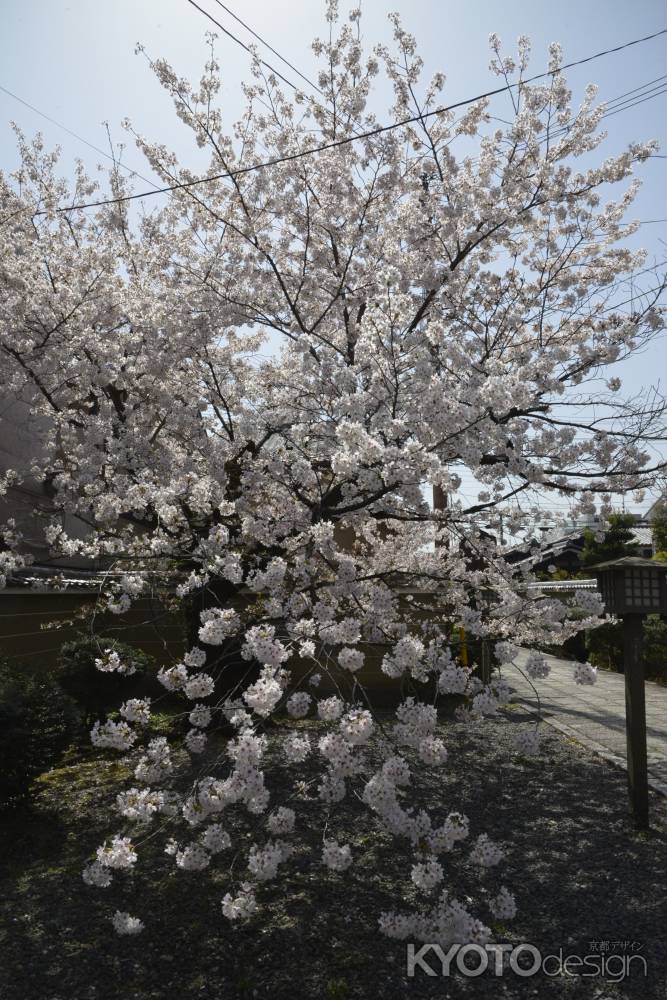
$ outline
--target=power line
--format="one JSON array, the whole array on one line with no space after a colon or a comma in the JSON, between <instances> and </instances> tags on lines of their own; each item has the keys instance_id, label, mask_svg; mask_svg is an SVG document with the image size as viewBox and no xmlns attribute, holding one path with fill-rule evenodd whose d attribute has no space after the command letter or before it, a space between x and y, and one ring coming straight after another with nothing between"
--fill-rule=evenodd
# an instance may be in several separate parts
<instances>
[{"instance_id":1,"label":"power line","mask_svg":"<svg viewBox=\"0 0 667 1000\"><path fill-rule=\"evenodd\" d=\"M633 280L643 274L650 272L655 272L667 266L667 261L663 261L646 267L641 270L628 273L626 277L620 278L609 286L609 289L614 288ZM578 266L583 267L593 267L606 266L606 262L594 260L589 262L583 262Z\"/></svg>"},{"instance_id":2,"label":"power line","mask_svg":"<svg viewBox=\"0 0 667 1000\"><path fill-rule=\"evenodd\" d=\"M294 72L313 88L321 94L324 93L318 85L312 81L288 60L269 43L256 32L244 21L223 3L219 0L214 1L235 20L239 23L251 34L283 62Z\"/></svg>"},{"instance_id":3,"label":"power line","mask_svg":"<svg viewBox=\"0 0 667 1000\"><path fill-rule=\"evenodd\" d=\"M614 102L610 102L601 117L602 120L623 111L628 110L645 102L661 96L667 92L667 83L663 83L659 86L644 90L643 93L637 94L630 100L625 100L626 95L620 95Z\"/></svg>"},{"instance_id":4,"label":"power line","mask_svg":"<svg viewBox=\"0 0 667 1000\"><path fill-rule=\"evenodd\" d=\"M537 74L519 83L509 84L434 110L421 113L384 126L379 126L373 129L326 143L315 147L247 166L190 181L179 182L146 192L141 192L119 197L75 204L54 209L54 213L60 213L129 202L158 194L163 194L194 187L219 180L230 179L261 169L299 160L307 156L341 147L360 139L368 139L423 120L479 101L547 77L552 77L567 69L590 62L602 57L648 41L667 34L667 28L646 36L624 43L620 45L563 65L557 70L552 70ZM50 214L48 210L40 210L32 214L36 216ZM199 7L193 0L187 0L194 6Z\"/></svg>"},{"instance_id":5,"label":"power line","mask_svg":"<svg viewBox=\"0 0 667 1000\"><path fill-rule=\"evenodd\" d=\"M605 104L605 112L600 116L600 121L614 114L631 109L637 105L653 99L667 93L667 74L624 93L609 101L600 103ZM568 133L577 118L573 117L564 125L550 132L546 132L536 140L538 145L543 145ZM489 116L493 119L508 125L513 124L495 116ZM651 154L651 158L667 158L658 154ZM473 157L471 162L478 162L479 157ZM637 95L631 100L626 100L632 94ZM651 87L659 81L663 81L659 86Z\"/></svg>"},{"instance_id":6,"label":"power line","mask_svg":"<svg viewBox=\"0 0 667 1000\"><path fill-rule=\"evenodd\" d=\"M321 88L307 77L246 23L234 13L219 0L215 0L216 3L255 37L315 90L326 99L328 97ZM193 0L186 0L193 6L246 51L252 54L251 48L225 27L209 13ZM291 81L279 72L269 63L260 58L260 63L274 73L296 92L299 88ZM335 119L335 113L321 104L317 106L327 114ZM359 128L354 129L358 136Z\"/></svg>"},{"instance_id":7,"label":"power line","mask_svg":"<svg viewBox=\"0 0 667 1000\"><path fill-rule=\"evenodd\" d=\"M619 110L626 110L638 104L667 92L667 73L631 89L606 103L606 109L601 118L605 118ZM291 69L321 95L326 97L324 91L304 74L268 42L220 0L213 0L216 4L240 24ZM246 50L250 51L248 47L239 39L225 28L209 14L196 4L192 4ZM551 134L557 136L563 134L567 131L568 125ZM282 77L293 89L297 89L294 84ZM626 99L633 95L638 95L630 102ZM621 107L624 103L628 107Z\"/></svg>"},{"instance_id":8,"label":"power line","mask_svg":"<svg viewBox=\"0 0 667 1000\"><path fill-rule=\"evenodd\" d=\"M75 631L81 627L79 624L74 626L55 627L52 629L42 629L37 631L8 634L0 634L0 636L3 640L8 639L21 638L35 636L39 635L43 636L56 631L60 632Z\"/></svg>"},{"instance_id":9,"label":"power line","mask_svg":"<svg viewBox=\"0 0 667 1000\"><path fill-rule=\"evenodd\" d=\"M230 38L231 38L247 52L252 54L251 48L225 27L203 8L193 0L187 0L187 2L205 16ZM264 60L260 59L261 64L267 68L289 86L296 90L297 86L284 76L274 67Z\"/></svg>"},{"instance_id":10,"label":"power line","mask_svg":"<svg viewBox=\"0 0 667 1000\"><path fill-rule=\"evenodd\" d=\"M664 87L655 93L633 101L604 113L602 119L610 117L618 113L628 110L667 93L667 87Z\"/></svg>"},{"instance_id":11,"label":"power line","mask_svg":"<svg viewBox=\"0 0 667 1000\"><path fill-rule=\"evenodd\" d=\"M662 93L667 85L667 76L660 78L659 82L653 81L640 88L635 88L618 97L610 102L606 102L605 114L621 109L623 105L628 104L635 105ZM651 83L656 83L652 87Z\"/></svg>"},{"instance_id":12,"label":"power line","mask_svg":"<svg viewBox=\"0 0 667 1000\"><path fill-rule=\"evenodd\" d=\"M115 160L113 156L36 107L27 101L0 84L0 90L38 115L67 133L99 154L112 162L115 166L119 167L133 175L139 177L147 183L157 187L155 183L130 167L122 163Z\"/></svg>"},{"instance_id":13,"label":"power line","mask_svg":"<svg viewBox=\"0 0 667 1000\"><path fill-rule=\"evenodd\" d=\"M622 100L627 94L620 95L612 102L608 102L607 107L611 108L601 115L600 122L618 112L630 110L638 105L667 93L667 84L660 88L652 88L656 93L647 92L648 96L641 98L642 95L630 102ZM571 118L567 124L551 132L547 132L536 139L536 144L540 146L567 135L577 118ZM489 116L494 120L510 125L505 119ZM479 162L479 157L475 156L471 158L470 162L475 164ZM658 154L651 154L648 158L667 158ZM611 105L620 101L620 106L612 108ZM506 141L511 144L509 137ZM643 88L635 88L636 91ZM648 83L644 86L649 87ZM628 94L635 92L629 91Z\"/></svg>"},{"instance_id":14,"label":"power line","mask_svg":"<svg viewBox=\"0 0 667 1000\"><path fill-rule=\"evenodd\" d=\"M649 35L627 42L613 48L607 49L581 59L565 64L557 70L543 73L523 81L525 83L533 82L534 80L548 76L552 76L563 70L587 63L606 55L615 53L627 48L652 40L667 33L667 27ZM513 84L512 87L517 87L519 84Z\"/></svg>"},{"instance_id":15,"label":"power line","mask_svg":"<svg viewBox=\"0 0 667 1000\"><path fill-rule=\"evenodd\" d=\"M667 74L663 75L653 79L644 84L634 88L624 93L621 97L626 97L634 93L645 90L646 88L665 80L667 80ZM615 103L621 98L617 97L608 103L611 104Z\"/></svg>"},{"instance_id":16,"label":"power line","mask_svg":"<svg viewBox=\"0 0 667 1000\"><path fill-rule=\"evenodd\" d=\"M0 618L11 618L29 616L33 617L36 616L55 618L57 616L66 616L66 621L76 616L76 615L80 608L74 608L69 611L64 611L58 612L45 610L29 612L0 613Z\"/></svg>"},{"instance_id":17,"label":"power line","mask_svg":"<svg viewBox=\"0 0 667 1000\"><path fill-rule=\"evenodd\" d=\"M660 292L664 290L666 286L664 282L662 285L645 290L639 291L634 295L627 299L619 303L616 303L609 307L599 311L598 315L601 314L614 311L620 307L629 303L634 303L637 299L655 292Z\"/></svg>"},{"instance_id":18,"label":"power line","mask_svg":"<svg viewBox=\"0 0 667 1000\"><path fill-rule=\"evenodd\" d=\"M654 99L667 93L667 85L660 88L653 88L657 91L653 93L648 92L646 96L639 96L631 101L622 102L617 106L605 111L600 118L601 121L616 114L633 108L650 100ZM570 126L565 126L559 131L551 134L556 137L567 132Z\"/></svg>"}]
</instances>

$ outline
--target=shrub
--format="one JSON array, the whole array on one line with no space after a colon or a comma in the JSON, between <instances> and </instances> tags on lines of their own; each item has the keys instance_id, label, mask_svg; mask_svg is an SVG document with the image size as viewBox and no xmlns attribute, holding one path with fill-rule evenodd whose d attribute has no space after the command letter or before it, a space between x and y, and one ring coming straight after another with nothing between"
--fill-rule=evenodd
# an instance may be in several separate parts
<instances>
[{"instance_id":1,"label":"shrub","mask_svg":"<svg viewBox=\"0 0 667 1000\"><path fill-rule=\"evenodd\" d=\"M621 622L612 623L608 622L595 629L589 631L586 635L586 645L590 661L594 666L604 669L623 672L623 626Z\"/></svg>"},{"instance_id":2,"label":"shrub","mask_svg":"<svg viewBox=\"0 0 667 1000\"><path fill-rule=\"evenodd\" d=\"M651 525L652 529L652 540L654 548L658 554L664 556L667 549L667 504L663 500L655 509Z\"/></svg>"},{"instance_id":3,"label":"shrub","mask_svg":"<svg viewBox=\"0 0 667 1000\"><path fill-rule=\"evenodd\" d=\"M74 701L60 687L51 675L33 675L23 666L4 659L0 661L0 757L2 764L0 771L0 804L7 805L24 796L32 779L56 763L73 738L80 724L80 714Z\"/></svg>"},{"instance_id":4,"label":"shrub","mask_svg":"<svg viewBox=\"0 0 667 1000\"><path fill-rule=\"evenodd\" d=\"M647 615L644 624L644 636L645 672L647 678L667 683L667 623L658 615Z\"/></svg>"},{"instance_id":5,"label":"shrub","mask_svg":"<svg viewBox=\"0 0 667 1000\"><path fill-rule=\"evenodd\" d=\"M105 637L81 637L65 644L61 648L57 678L63 690L78 703L87 722L100 718L109 711L117 709L121 701L133 696L139 687L145 695L145 676L154 670L154 660L150 655L130 645ZM102 657L107 650L114 650L124 663L131 663L135 669L132 674L100 671L95 665L95 660Z\"/></svg>"},{"instance_id":6,"label":"shrub","mask_svg":"<svg viewBox=\"0 0 667 1000\"><path fill-rule=\"evenodd\" d=\"M562 647L564 656L569 659L575 660L580 662L584 662L588 659L585 633L579 632L565 640Z\"/></svg>"},{"instance_id":7,"label":"shrub","mask_svg":"<svg viewBox=\"0 0 667 1000\"><path fill-rule=\"evenodd\" d=\"M584 529L584 546L579 559L583 568L626 556L638 556L638 545L633 538L633 528L635 524L635 516L629 513L616 512L609 515L603 541L596 540L594 532L590 529Z\"/></svg>"},{"instance_id":8,"label":"shrub","mask_svg":"<svg viewBox=\"0 0 667 1000\"><path fill-rule=\"evenodd\" d=\"M619 622L614 624L609 623L587 633L587 645L591 662L597 667L623 672L624 666L623 639L623 624ZM649 679L667 682L667 623L663 621L659 615L647 615L643 627L645 676Z\"/></svg>"}]
</instances>

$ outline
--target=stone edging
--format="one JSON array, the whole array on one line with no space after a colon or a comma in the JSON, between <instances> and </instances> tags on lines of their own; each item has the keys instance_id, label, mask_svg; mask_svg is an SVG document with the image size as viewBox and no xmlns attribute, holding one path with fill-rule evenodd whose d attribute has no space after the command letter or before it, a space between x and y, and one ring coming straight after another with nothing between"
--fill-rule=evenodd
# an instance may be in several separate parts
<instances>
[{"instance_id":1,"label":"stone edging","mask_svg":"<svg viewBox=\"0 0 667 1000\"><path fill-rule=\"evenodd\" d=\"M545 716L538 717L544 722L580 744L613 765L625 771L627 767L625 758L613 753L601 744L582 735L575 729L553 719ZM652 777L649 770L648 783L650 789L667 798L667 784ZM537 716L536 709L523 701L515 701L516 704L533 716Z\"/></svg>"}]
</instances>

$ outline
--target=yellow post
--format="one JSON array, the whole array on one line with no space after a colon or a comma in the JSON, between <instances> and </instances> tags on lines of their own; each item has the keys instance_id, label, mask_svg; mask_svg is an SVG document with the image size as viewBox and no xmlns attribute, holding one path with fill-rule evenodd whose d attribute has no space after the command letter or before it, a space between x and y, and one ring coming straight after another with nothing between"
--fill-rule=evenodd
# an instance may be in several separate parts
<instances>
[{"instance_id":1,"label":"yellow post","mask_svg":"<svg viewBox=\"0 0 667 1000\"><path fill-rule=\"evenodd\" d=\"M460 651L460 660L463 667L467 669L468 663L468 655L465 631L465 629L462 625L459 629Z\"/></svg>"}]
</instances>

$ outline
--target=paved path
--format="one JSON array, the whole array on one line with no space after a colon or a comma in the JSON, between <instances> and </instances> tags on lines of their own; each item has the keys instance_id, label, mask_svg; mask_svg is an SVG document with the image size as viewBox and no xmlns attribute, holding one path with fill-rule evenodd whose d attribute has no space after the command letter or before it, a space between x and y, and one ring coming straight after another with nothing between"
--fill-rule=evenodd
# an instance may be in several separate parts
<instances>
[{"instance_id":1,"label":"paved path","mask_svg":"<svg viewBox=\"0 0 667 1000\"><path fill-rule=\"evenodd\" d=\"M620 674L599 670L596 685L584 686L573 683L574 663L551 656L546 656L552 670L548 677L536 682L542 712L546 720L586 745L625 766L626 757L624 676ZM655 789L667 795L667 687L646 681L647 748L649 779ZM517 699L533 707L537 706L536 696L528 681L512 666L503 670L503 675L515 690ZM516 662L521 666L528 653L523 651Z\"/></svg>"}]
</instances>

